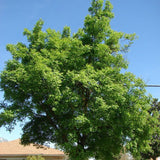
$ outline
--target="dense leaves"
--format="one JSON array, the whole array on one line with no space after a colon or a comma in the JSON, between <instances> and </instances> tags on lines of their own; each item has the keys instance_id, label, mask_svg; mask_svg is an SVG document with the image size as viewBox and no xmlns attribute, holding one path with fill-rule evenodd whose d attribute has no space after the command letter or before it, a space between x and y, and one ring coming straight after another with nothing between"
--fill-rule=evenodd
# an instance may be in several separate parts
<instances>
[{"instance_id":1,"label":"dense leaves","mask_svg":"<svg viewBox=\"0 0 160 160\"><path fill-rule=\"evenodd\" d=\"M67 152L72 160L84 160L90 157L94 157L97 159L112 160L114 156L118 154L125 143L132 153L136 155L138 151L145 150L149 147L148 143L150 138L151 133L148 109L150 108L150 98L145 95L144 83L141 79L137 79L132 73L123 73L122 70L127 68L127 63L123 57L122 52L125 52L134 40L135 34L127 34L112 30L110 26L110 21L114 16L111 3L107 0L103 8L103 0L93 0L89 9L90 15L87 15L84 22L84 28L78 30L78 32L72 35L69 27L65 26L62 33L49 29L42 31L43 21L39 19L32 31L25 29L24 34L28 40L28 44L18 43L15 45L7 44L7 50L12 54L13 59L8 61L4 70L1 74L1 81L0 86L4 92L5 102L1 104L0 125L4 125L11 129L15 125L17 121L23 121L27 118L23 128L22 141L23 144L36 143L42 144L46 141L57 143L65 152ZM121 40L126 40L126 44L120 44Z\"/></svg>"},{"instance_id":2,"label":"dense leaves","mask_svg":"<svg viewBox=\"0 0 160 160\"><path fill-rule=\"evenodd\" d=\"M147 111L150 113L152 119L155 118L155 122L157 123L152 123L153 129L154 133L153 131L152 138L150 144L151 150L147 152L141 152L141 155L144 160L147 159L153 158L151 159L156 160L157 157L160 156L160 102L158 102L158 99L153 99L152 104L150 110Z\"/></svg>"}]
</instances>

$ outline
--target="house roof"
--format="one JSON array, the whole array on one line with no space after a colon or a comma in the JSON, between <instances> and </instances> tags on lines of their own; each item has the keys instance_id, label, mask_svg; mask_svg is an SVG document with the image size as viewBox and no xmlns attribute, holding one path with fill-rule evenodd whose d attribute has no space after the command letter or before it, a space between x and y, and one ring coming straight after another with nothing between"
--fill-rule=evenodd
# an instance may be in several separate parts
<instances>
[{"instance_id":1,"label":"house roof","mask_svg":"<svg viewBox=\"0 0 160 160\"><path fill-rule=\"evenodd\" d=\"M34 145L32 144L25 146L24 146L20 144L20 139L15 140L6 142L1 142L0 145L0 156L11 156L15 155L18 156L31 155L35 155L52 156L64 156L64 153L63 152L56 149L45 147L47 146L41 146L44 148L38 148Z\"/></svg>"}]
</instances>

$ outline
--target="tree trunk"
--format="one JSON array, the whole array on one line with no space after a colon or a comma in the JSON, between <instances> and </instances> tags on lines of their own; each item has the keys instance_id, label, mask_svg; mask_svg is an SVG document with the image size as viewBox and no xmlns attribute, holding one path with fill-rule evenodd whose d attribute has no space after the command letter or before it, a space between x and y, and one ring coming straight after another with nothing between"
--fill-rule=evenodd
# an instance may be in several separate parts
<instances>
[{"instance_id":1,"label":"tree trunk","mask_svg":"<svg viewBox=\"0 0 160 160\"><path fill-rule=\"evenodd\" d=\"M152 157L151 160L157 160L157 157Z\"/></svg>"}]
</instances>

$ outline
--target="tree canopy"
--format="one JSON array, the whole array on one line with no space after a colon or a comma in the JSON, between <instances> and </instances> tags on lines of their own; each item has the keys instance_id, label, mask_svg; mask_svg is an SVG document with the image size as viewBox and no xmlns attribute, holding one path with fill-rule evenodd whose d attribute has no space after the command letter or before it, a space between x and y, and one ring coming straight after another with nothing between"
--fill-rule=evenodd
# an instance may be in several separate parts
<instances>
[{"instance_id":1,"label":"tree canopy","mask_svg":"<svg viewBox=\"0 0 160 160\"><path fill-rule=\"evenodd\" d=\"M7 49L12 55L12 59L8 61L0 77L1 79L0 86L4 93L4 101L0 107L1 111L0 116L0 126L6 126L9 130L13 129L15 124L19 121L23 122L22 144L36 143L42 144L48 141L55 143L69 155L70 159L75 160L85 160L90 157L94 157L97 160L112 160L115 155L119 154L124 144L133 155L137 155L141 151L145 151L149 146L149 141L151 133L149 114L148 110L150 107L150 97L146 96L145 85L141 79L135 77L132 73L121 71L128 68L128 64L122 54L127 51L135 38L135 34L128 34L121 32L114 31L110 26L110 22L114 15L112 12L112 6L110 2L106 1L104 6L104 0L93 0L89 9L90 14L85 17L83 28L79 29L77 33L71 34L70 27L65 26L62 32L56 31L52 29L42 30L43 25L43 21L39 20L31 31L25 29L23 33L27 38L28 43L26 44L19 42L16 45L8 44Z\"/></svg>"}]
</instances>

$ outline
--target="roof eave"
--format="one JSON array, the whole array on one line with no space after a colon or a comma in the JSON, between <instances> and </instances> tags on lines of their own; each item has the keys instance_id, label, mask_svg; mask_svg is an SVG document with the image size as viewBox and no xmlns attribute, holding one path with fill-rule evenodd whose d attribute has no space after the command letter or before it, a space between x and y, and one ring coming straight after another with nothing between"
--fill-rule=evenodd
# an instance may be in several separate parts
<instances>
[{"instance_id":1,"label":"roof eave","mask_svg":"<svg viewBox=\"0 0 160 160\"><path fill-rule=\"evenodd\" d=\"M47 157L55 157L59 156L62 157L66 155L62 154L0 154L0 157L13 157L14 156L19 157L26 156L24 157L29 156L35 156L39 155Z\"/></svg>"}]
</instances>

